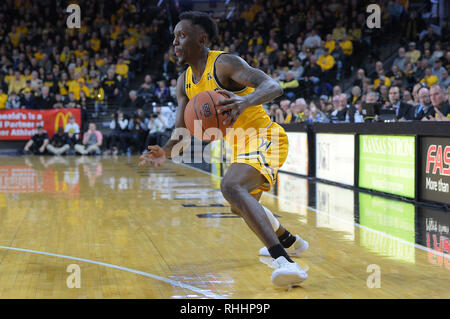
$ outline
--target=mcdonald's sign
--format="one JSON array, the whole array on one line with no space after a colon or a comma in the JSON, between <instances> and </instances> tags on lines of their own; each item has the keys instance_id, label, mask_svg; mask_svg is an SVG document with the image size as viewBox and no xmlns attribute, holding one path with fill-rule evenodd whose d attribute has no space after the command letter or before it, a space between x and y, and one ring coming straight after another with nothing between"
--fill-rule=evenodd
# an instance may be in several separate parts
<instances>
[{"instance_id":1,"label":"mcdonald's sign","mask_svg":"<svg viewBox=\"0 0 450 319\"><path fill-rule=\"evenodd\" d=\"M70 116L74 115L76 123L81 127L81 109L70 108L68 109L46 110L29 110L25 109L11 110L4 110L0 111L0 140L29 140L37 131L37 126L42 125L49 136L51 138L60 126L65 127L68 122Z\"/></svg>"},{"instance_id":2,"label":"mcdonald's sign","mask_svg":"<svg viewBox=\"0 0 450 319\"><path fill-rule=\"evenodd\" d=\"M66 113L60 112L56 113L54 129L55 133L57 131L60 126L61 128L60 118L62 121L62 127L65 128L65 127L68 122L70 116L73 115L71 112Z\"/></svg>"}]
</instances>

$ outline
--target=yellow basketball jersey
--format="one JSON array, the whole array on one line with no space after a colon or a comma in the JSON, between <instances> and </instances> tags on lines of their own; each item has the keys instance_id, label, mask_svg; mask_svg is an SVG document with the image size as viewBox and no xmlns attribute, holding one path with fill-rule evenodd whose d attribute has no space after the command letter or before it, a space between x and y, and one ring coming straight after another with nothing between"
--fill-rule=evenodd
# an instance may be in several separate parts
<instances>
[{"instance_id":1,"label":"yellow basketball jersey","mask_svg":"<svg viewBox=\"0 0 450 319\"><path fill-rule=\"evenodd\" d=\"M185 76L185 88L186 94L189 100L193 98L197 94L204 91L224 89L219 84L215 74L215 62L218 56L224 53L223 51L215 51L211 50L209 51L205 69L199 82L196 85L193 80L193 76L191 67L188 67ZM267 128L271 123L271 119L266 113L262 105L257 105L246 108L233 125L233 129L240 128L245 130L249 128L256 128L254 129ZM233 93L240 96L244 96L253 92L255 88L247 87L239 91L234 91Z\"/></svg>"}]
</instances>

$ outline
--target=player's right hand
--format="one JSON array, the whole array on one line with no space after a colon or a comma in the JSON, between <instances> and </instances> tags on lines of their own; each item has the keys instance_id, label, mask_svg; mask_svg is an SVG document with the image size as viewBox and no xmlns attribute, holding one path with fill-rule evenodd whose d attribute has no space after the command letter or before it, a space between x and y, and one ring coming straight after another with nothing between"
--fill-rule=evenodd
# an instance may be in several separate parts
<instances>
[{"instance_id":1,"label":"player's right hand","mask_svg":"<svg viewBox=\"0 0 450 319\"><path fill-rule=\"evenodd\" d=\"M140 156L140 161L138 165L139 166L141 166L147 163L151 164L155 167L159 167L165 162L166 158L165 152L160 146L156 145L151 145L153 146L148 146L148 152L147 152Z\"/></svg>"}]
</instances>

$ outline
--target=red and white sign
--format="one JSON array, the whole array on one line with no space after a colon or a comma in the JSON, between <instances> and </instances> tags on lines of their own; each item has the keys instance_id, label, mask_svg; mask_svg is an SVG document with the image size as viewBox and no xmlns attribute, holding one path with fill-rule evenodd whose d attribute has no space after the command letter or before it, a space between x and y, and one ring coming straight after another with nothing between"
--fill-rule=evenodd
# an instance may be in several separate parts
<instances>
[{"instance_id":1,"label":"red and white sign","mask_svg":"<svg viewBox=\"0 0 450 319\"><path fill-rule=\"evenodd\" d=\"M60 126L64 128L68 121L70 114L74 116L77 123L81 128L81 110L76 108L69 108L67 109L43 110L29 110L25 109L11 110L6 110L0 111L0 140L27 140L37 133L37 126L42 125L49 136L51 138Z\"/></svg>"}]
</instances>

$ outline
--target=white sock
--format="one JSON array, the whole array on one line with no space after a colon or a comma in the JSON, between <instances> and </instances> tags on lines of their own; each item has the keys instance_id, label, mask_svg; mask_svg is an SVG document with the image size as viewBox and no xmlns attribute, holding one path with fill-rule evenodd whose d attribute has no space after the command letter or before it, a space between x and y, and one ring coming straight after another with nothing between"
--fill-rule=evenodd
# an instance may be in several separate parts
<instances>
[{"instance_id":1,"label":"white sock","mask_svg":"<svg viewBox=\"0 0 450 319\"><path fill-rule=\"evenodd\" d=\"M271 211L264 206L262 205L266 213L267 217L268 217L274 231L277 231L279 229L280 225L279 221L276 218Z\"/></svg>"}]
</instances>

